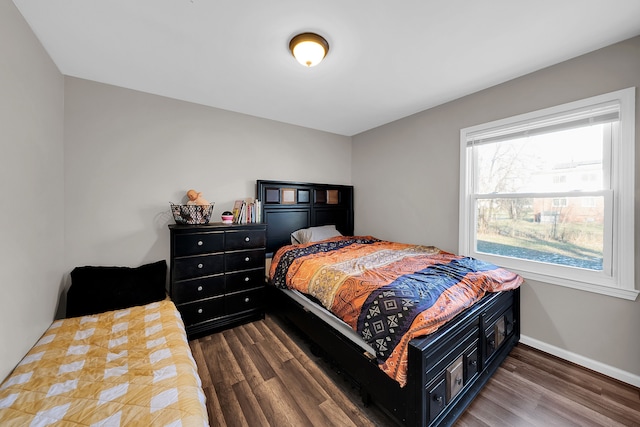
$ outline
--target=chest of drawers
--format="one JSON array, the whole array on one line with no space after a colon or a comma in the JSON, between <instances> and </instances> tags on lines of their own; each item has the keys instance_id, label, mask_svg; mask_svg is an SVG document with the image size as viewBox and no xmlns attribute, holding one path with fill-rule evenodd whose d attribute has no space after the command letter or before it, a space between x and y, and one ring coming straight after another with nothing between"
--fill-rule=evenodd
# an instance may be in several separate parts
<instances>
[{"instance_id":1,"label":"chest of drawers","mask_svg":"<svg viewBox=\"0 0 640 427\"><path fill-rule=\"evenodd\" d=\"M204 225L169 225L170 233L170 295L180 312L190 339L210 333L223 328L264 317L264 295L266 224L229 225L216 223Z\"/></svg>"}]
</instances>

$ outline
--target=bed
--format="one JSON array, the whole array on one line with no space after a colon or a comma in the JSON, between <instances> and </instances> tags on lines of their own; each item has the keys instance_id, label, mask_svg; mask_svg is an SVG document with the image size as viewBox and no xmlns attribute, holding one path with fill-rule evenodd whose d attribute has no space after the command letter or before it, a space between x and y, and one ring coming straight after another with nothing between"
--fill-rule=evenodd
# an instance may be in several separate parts
<instances>
[{"instance_id":1,"label":"bed","mask_svg":"<svg viewBox=\"0 0 640 427\"><path fill-rule=\"evenodd\" d=\"M321 353L335 363L340 371L357 385L363 398L376 404L401 426L451 425L469 404L519 340L520 301L519 294L520 277L496 266L448 253L437 248L382 241L371 236L353 236L353 186L261 180L257 182L257 197L263 201L263 221L267 223L267 253L272 255L269 291L273 310L306 334ZM390 284L400 284L401 293L413 287L418 274L429 276L429 290L444 282L452 282L440 288L431 301L417 303L419 310L407 310L402 301L418 301L411 298L381 299L389 291ZM369 275L386 277L384 286L374 285ZM390 266L404 272L401 276L383 269ZM398 323L398 315L406 317L404 327ZM467 299L462 298L472 287L475 292ZM397 308L397 312L385 311L387 306ZM317 235L307 242L309 233ZM455 307L443 302L452 301ZM302 232L302 243L297 239Z\"/></svg>"},{"instance_id":2,"label":"bed","mask_svg":"<svg viewBox=\"0 0 640 427\"><path fill-rule=\"evenodd\" d=\"M70 317L54 321L38 341L0 386L0 426L39 426L54 425L109 426L139 425L154 426L208 426L208 420L204 395L179 312L164 291L166 279L166 263L162 261L136 268L114 267L79 267L72 272L72 283L69 293L67 312Z\"/></svg>"}]
</instances>

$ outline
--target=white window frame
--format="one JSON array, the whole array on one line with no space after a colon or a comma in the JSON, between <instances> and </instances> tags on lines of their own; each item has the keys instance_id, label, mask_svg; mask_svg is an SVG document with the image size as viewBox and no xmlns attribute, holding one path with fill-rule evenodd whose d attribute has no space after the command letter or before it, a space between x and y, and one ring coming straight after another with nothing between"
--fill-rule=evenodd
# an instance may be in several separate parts
<instances>
[{"instance_id":1,"label":"white window frame","mask_svg":"<svg viewBox=\"0 0 640 427\"><path fill-rule=\"evenodd\" d=\"M565 104L462 129L460 133L460 199L459 222L459 253L484 260L504 267L521 274L524 278L631 300L635 300L640 292L635 288L634 211L635 179L635 87L621 90ZM478 195L474 193L473 160L468 142L472 135L498 133L503 129L513 129L526 123L537 122L572 111L610 102L617 102L620 106L620 139L611 145L611 178L610 189L598 193L613 198L606 201L612 209L605 213L605 250L603 272L476 252L476 202ZM566 196L589 196L584 192L575 192Z\"/></svg>"}]
</instances>

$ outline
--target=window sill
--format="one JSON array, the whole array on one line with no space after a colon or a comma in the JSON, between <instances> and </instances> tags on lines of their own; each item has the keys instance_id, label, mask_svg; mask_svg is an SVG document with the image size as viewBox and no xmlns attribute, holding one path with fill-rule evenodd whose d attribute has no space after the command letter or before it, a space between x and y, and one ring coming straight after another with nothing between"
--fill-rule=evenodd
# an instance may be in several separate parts
<instances>
[{"instance_id":1,"label":"window sill","mask_svg":"<svg viewBox=\"0 0 640 427\"><path fill-rule=\"evenodd\" d=\"M575 272L568 272L552 271L559 266L549 266L539 262L539 265L534 265L535 262L483 253L461 250L459 253L497 265L520 275L526 280L531 280L588 292L614 297L631 301L635 301L640 293L640 291L633 288L617 286L613 278L609 278L609 282L604 281L600 283L597 282L598 278L584 274L577 269ZM633 274L626 282L633 281ZM622 277L616 280L624 280Z\"/></svg>"},{"instance_id":2,"label":"window sill","mask_svg":"<svg viewBox=\"0 0 640 427\"><path fill-rule=\"evenodd\" d=\"M506 267L510 270L521 275L526 281L527 279L570 288L609 296L628 300L635 301L640 293L640 291L633 289L617 288L606 286L565 279L538 273L523 271L517 269Z\"/></svg>"}]
</instances>

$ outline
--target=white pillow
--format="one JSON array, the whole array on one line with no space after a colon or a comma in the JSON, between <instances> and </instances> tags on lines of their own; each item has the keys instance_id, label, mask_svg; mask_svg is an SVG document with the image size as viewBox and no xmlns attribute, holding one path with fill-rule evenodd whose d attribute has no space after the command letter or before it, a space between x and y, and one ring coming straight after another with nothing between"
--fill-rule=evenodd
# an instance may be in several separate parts
<instances>
[{"instance_id":1,"label":"white pillow","mask_svg":"<svg viewBox=\"0 0 640 427\"><path fill-rule=\"evenodd\" d=\"M342 234L336 229L335 225L324 225L326 226L312 227L298 230L292 233L291 234L291 244L302 244L306 243L319 241L327 239L332 237L341 236Z\"/></svg>"}]
</instances>

